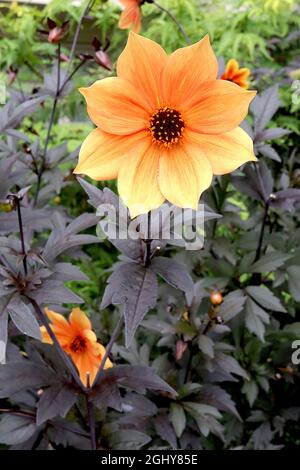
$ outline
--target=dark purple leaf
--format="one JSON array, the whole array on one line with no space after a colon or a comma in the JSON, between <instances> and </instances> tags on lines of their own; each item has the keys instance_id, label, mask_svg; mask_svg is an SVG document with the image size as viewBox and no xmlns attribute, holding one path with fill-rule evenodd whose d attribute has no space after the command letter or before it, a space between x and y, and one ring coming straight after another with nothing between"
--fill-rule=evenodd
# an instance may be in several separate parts
<instances>
[{"instance_id":1,"label":"dark purple leaf","mask_svg":"<svg viewBox=\"0 0 300 470\"><path fill-rule=\"evenodd\" d=\"M281 105L281 102L279 98L279 88L277 84L276 84L255 97L250 106L250 110L254 115L255 133L263 130L268 123L272 118L275 113Z\"/></svg>"},{"instance_id":2,"label":"dark purple leaf","mask_svg":"<svg viewBox=\"0 0 300 470\"><path fill-rule=\"evenodd\" d=\"M97 209L100 204L103 204L103 198L104 198L102 190L99 189L95 186L89 183L82 178L78 177L77 176L77 180L87 194L89 198L88 201L93 207Z\"/></svg>"},{"instance_id":3,"label":"dark purple leaf","mask_svg":"<svg viewBox=\"0 0 300 470\"><path fill-rule=\"evenodd\" d=\"M36 432L37 428L34 418L30 416L22 416L11 414L6 414L2 416L0 423L0 443L8 445L19 444L27 440Z\"/></svg>"},{"instance_id":4,"label":"dark purple leaf","mask_svg":"<svg viewBox=\"0 0 300 470\"><path fill-rule=\"evenodd\" d=\"M62 417L64 417L76 401L77 395L74 391L63 384L57 384L57 385L45 389L42 394L38 403L36 421L38 426L39 425L48 420L59 415Z\"/></svg>"},{"instance_id":5,"label":"dark purple leaf","mask_svg":"<svg viewBox=\"0 0 300 470\"><path fill-rule=\"evenodd\" d=\"M160 275L164 280L177 289L179 289L184 292L186 297L187 305L191 305L194 295L194 285L193 281L191 277L187 271L185 265L174 260L170 258L161 257L157 257L152 260L151 264L151 268L155 273Z\"/></svg>"},{"instance_id":6,"label":"dark purple leaf","mask_svg":"<svg viewBox=\"0 0 300 470\"><path fill-rule=\"evenodd\" d=\"M156 431L157 434L164 440L170 444L173 449L177 449L177 439L175 433L167 415L165 414L161 414L154 419L154 423Z\"/></svg>"},{"instance_id":7,"label":"dark purple leaf","mask_svg":"<svg viewBox=\"0 0 300 470\"><path fill-rule=\"evenodd\" d=\"M156 306L157 292L157 280L155 275L151 270L133 262L118 265L116 269L109 279L100 308L104 308L110 304L123 306L123 312L125 320L125 336L126 348L130 345L136 330L148 311Z\"/></svg>"},{"instance_id":8,"label":"dark purple leaf","mask_svg":"<svg viewBox=\"0 0 300 470\"><path fill-rule=\"evenodd\" d=\"M8 304L7 309L11 319L15 325L23 334L28 335L32 337L37 339L41 339L41 334L39 325L36 319L29 306L24 303L21 299L15 296Z\"/></svg>"},{"instance_id":9,"label":"dark purple leaf","mask_svg":"<svg viewBox=\"0 0 300 470\"><path fill-rule=\"evenodd\" d=\"M17 392L31 388L39 388L48 385L57 379L54 373L49 367L40 365L23 359L22 361L13 363L13 361L4 365L0 365L0 397L9 397Z\"/></svg>"},{"instance_id":10,"label":"dark purple leaf","mask_svg":"<svg viewBox=\"0 0 300 470\"><path fill-rule=\"evenodd\" d=\"M242 420L237 410L234 402L226 391L219 386L210 384L205 384L201 389L198 395L201 401L202 402L215 407L220 410L228 412L235 416L238 420L243 421Z\"/></svg>"},{"instance_id":11,"label":"dark purple leaf","mask_svg":"<svg viewBox=\"0 0 300 470\"><path fill-rule=\"evenodd\" d=\"M286 312L286 309L282 305L280 301L267 287L253 286L249 286L245 288L247 293L257 303L268 310L282 312Z\"/></svg>"},{"instance_id":12,"label":"dark purple leaf","mask_svg":"<svg viewBox=\"0 0 300 470\"><path fill-rule=\"evenodd\" d=\"M35 300L39 303L45 303L43 304L51 303L55 304L62 303L84 303L83 299L76 294L67 288L62 285L61 281L50 280L46 280L38 289L27 292L27 295L31 298Z\"/></svg>"},{"instance_id":13,"label":"dark purple leaf","mask_svg":"<svg viewBox=\"0 0 300 470\"><path fill-rule=\"evenodd\" d=\"M175 396L176 392L165 381L160 378L152 368L144 366L138 366L132 365L130 366L117 366L110 369L104 371L103 378L105 377L109 380L113 381L119 384L119 386L127 387L139 393L143 393L147 389L163 391L167 392Z\"/></svg>"},{"instance_id":14,"label":"dark purple leaf","mask_svg":"<svg viewBox=\"0 0 300 470\"><path fill-rule=\"evenodd\" d=\"M122 403L122 410L127 413L131 413L137 416L152 416L156 414L158 410L155 404L147 398L142 395L139 395L135 393L127 393L125 397L123 398Z\"/></svg>"},{"instance_id":15,"label":"dark purple leaf","mask_svg":"<svg viewBox=\"0 0 300 470\"><path fill-rule=\"evenodd\" d=\"M260 138L260 140L264 141L267 140L272 140L280 138L286 135L290 134L291 131L281 128L269 128L267 129L266 129L259 134Z\"/></svg>"},{"instance_id":16,"label":"dark purple leaf","mask_svg":"<svg viewBox=\"0 0 300 470\"><path fill-rule=\"evenodd\" d=\"M101 409L108 407L112 408L118 411L122 411L122 406L121 395L118 388L114 377L104 375L93 389L90 395L92 401L95 405Z\"/></svg>"}]
</instances>

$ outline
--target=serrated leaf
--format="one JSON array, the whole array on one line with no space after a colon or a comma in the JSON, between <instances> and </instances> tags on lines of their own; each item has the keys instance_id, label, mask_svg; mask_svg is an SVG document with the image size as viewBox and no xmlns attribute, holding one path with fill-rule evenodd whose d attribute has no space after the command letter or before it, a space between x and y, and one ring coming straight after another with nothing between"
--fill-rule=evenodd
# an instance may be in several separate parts
<instances>
[{"instance_id":1,"label":"serrated leaf","mask_svg":"<svg viewBox=\"0 0 300 470\"><path fill-rule=\"evenodd\" d=\"M28 305L25 304L20 298L14 297L10 302L7 307L10 317L13 322L18 329L24 334L40 340L41 338L41 334L39 325L34 315Z\"/></svg>"},{"instance_id":2,"label":"serrated leaf","mask_svg":"<svg viewBox=\"0 0 300 470\"><path fill-rule=\"evenodd\" d=\"M173 449L177 449L177 441L176 436L167 415L165 414L161 414L155 418L154 421L155 429L157 434L164 440L170 444Z\"/></svg>"},{"instance_id":3,"label":"serrated leaf","mask_svg":"<svg viewBox=\"0 0 300 470\"><path fill-rule=\"evenodd\" d=\"M271 140L280 138L286 135L290 134L291 131L287 130L288 129L278 128L273 127L271 128L266 129L260 134L261 140Z\"/></svg>"},{"instance_id":4,"label":"serrated leaf","mask_svg":"<svg viewBox=\"0 0 300 470\"><path fill-rule=\"evenodd\" d=\"M55 274L55 278L60 280L67 281L87 281L88 277L76 266L75 266L70 263L56 263L52 269Z\"/></svg>"},{"instance_id":5,"label":"serrated leaf","mask_svg":"<svg viewBox=\"0 0 300 470\"><path fill-rule=\"evenodd\" d=\"M33 299L40 303L52 303L56 304L61 303L72 303L76 304L80 303L84 303L83 299L66 287L62 285L61 281L46 280L39 289L33 290L27 294Z\"/></svg>"},{"instance_id":6,"label":"serrated leaf","mask_svg":"<svg viewBox=\"0 0 300 470\"><path fill-rule=\"evenodd\" d=\"M166 282L177 289L179 289L185 293L187 304L191 305L194 295L194 285L193 281L186 268L183 264L176 261L170 258L158 257L153 259L151 263L151 268L155 273L160 275Z\"/></svg>"},{"instance_id":7,"label":"serrated leaf","mask_svg":"<svg viewBox=\"0 0 300 470\"><path fill-rule=\"evenodd\" d=\"M168 385L165 381L158 376L156 372L152 368L144 366L118 366L104 371L102 377L117 383L121 386L128 387L140 393L142 393L147 389L164 391L169 393L173 395L177 395L173 388Z\"/></svg>"},{"instance_id":8,"label":"serrated leaf","mask_svg":"<svg viewBox=\"0 0 300 470\"><path fill-rule=\"evenodd\" d=\"M103 192L95 186L89 183L82 178L78 177L77 176L77 180L87 194L89 198L88 201L94 208L98 208L99 205L103 203Z\"/></svg>"},{"instance_id":9,"label":"serrated leaf","mask_svg":"<svg viewBox=\"0 0 300 470\"><path fill-rule=\"evenodd\" d=\"M275 311L282 312L286 312L286 309L282 305L280 301L267 287L253 286L247 286L246 291L255 302L259 304L263 307Z\"/></svg>"},{"instance_id":10,"label":"serrated leaf","mask_svg":"<svg viewBox=\"0 0 300 470\"><path fill-rule=\"evenodd\" d=\"M42 394L38 403L36 420L38 425L39 425L48 420L59 415L62 417L64 417L76 401L77 395L74 391L67 387L62 384L58 384L44 390Z\"/></svg>"},{"instance_id":11,"label":"serrated leaf","mask_svg":"<svg viewBox=\"0 0 300 470\"><path fill-rule=\"evenodd\" d=\"M270 423L268 422L264 422L254 431L251 437L251 439L253 442L254 446L254 450L267 450L269 445L270 445L272 438L273 440L274 433L271 429Z\"/></svg>"},{"instance_id":12,"label":"serrated leaf","mask_svg":"<svg viewBox=\"0 0 300 470\"><path fill-rule=\"evenodd\" d=\"M185 407L185 408L189 408L189 409L194 411L199 414L210 414L217 418L221 418L222 416L217 409L213 406L207 405L202 403L190 402L185 402L183 403Z\"/></svg>"},{"instance_id":13,"label":"serrated leaf","mask_svg":"<svg viewBox=\"0 0 300 470\"><path fill-rule=\"evenodd\" d=\"M121 395L119 390L114 376L104 375L99 381L93 388L90 395L90 399L95 405L101 409L108 407L112 408L118 411L122 411L122 404Z\"/></svg>"},{"instance_id":14,"label":"serrated leaf","mask_svg":"<svg viewBox=\"0 0 300 470\"><path fill-rule=\"evenodd\" d=\"M251 266L249 268L249 272L252 273L261 273L274 271L278 268L282 266L288 259L292 257L292 255L291 254L287 254L276 252L270 252L263 256L256 262Z\"/></svg>"},{"instance_id":15,"label":"serrated leaf","mask_svg":"<svg viewBox=\"0 0 300 470\"><path fill-rule=\"evenodd\" d=\"M225 371L228 374L235 374L248 380L248 376L247 372L243 369L235 358L227 354L221 353L223 352L218 352L216 351L214 360L216 364L221 371Z\"/></svg>"},{"instance_id":16,"label":"serrated leaf","mask_svg":"<svg viewBox=\"0 0 300 470\"><path fill-rule=\"evenodd\" d=\"M157 296L157 280L155 274L149 269L135 263L125 263L118 266L110 278L104 294L101 306L103 309L110 303L123 306L123 312L125 320L125 339L126 347L129 346L138 327L142 321L149 309L154 308L156 304Z\"/></svg>"},{"instance_id":17,"label":"serrated leaf","mask_svg":"<svg viewBox=\"0 0 300 470\"><path fill-rule=\"evenodd\" d=\"M223 301L219 309L218 314L219 315L223 318L224 322L228 322L243 310L243 308L246 298L243 293L242 291L234 291L226 296Z\"/></svg>"},{"instance_id":18,"label":"serrated leaf","mask_svg":"<svg viewBox=\"0 0 300 470\"><path fill-rule=\"evenodd\" d=\"M18 416L11 414L6 414L1 418L0 425L0 442L3 444L10 445L19 444L29 439L36 432L37 428L34 418L30 417L22 416Z\"/></svg>"},{"instance_id":19,"label":"serrated leaf","mask_svg":"<svg viewBox=\"0 0 300 470\"><path fill-rule=\"evenodd\" d=\"M131 413L137 416L143 416L141 417L149 416L153 416L157 414L158 410L157 406L154 403L144 396L132 392L128 392L125 396L122 401L122 411L127 413Z\"/></svg>"},{"instance_id":20,"label":"serrated leaf","mask_svg":"<svg viewBox=\"0 0 300 470\"><path fill-rule=\"evenodd\" d=\"M21 362L10 362L4 365L0 365L0 397L9 397L15 393L31 388L39 388L50 384L56 380L56 375L52 370L46 367L23 359Z\"/></svg>"},{"instance_id":21,"label":"serrated leaf","mask_svg":"<svg viewBox=\"0 0 300 470\"><path fill-rule=\"evenodd\" d=\"M255 97L250 106L250 110L254 115L255 131L256 133L263 130L268 122L270 121L277 110L281 106L281 102L279 98L279 87L276 83L276 85L272 86L265 90L260 94Z\"/></svg>"},{"instance_id":22,"label":"serrated leaf","mask_svg":"<svg viewBox=\"0 0 300 470\"><path fill-rule=\"evenodd\" d=\"M258 387L256 383L252 380L248 381L243 384L242 391L246 396L249 403L250 407L252 407L258 395Z\"/></svg>"},{"instance_id":23,"label":"serrated leaf","mask_svg":"<svg viewBox=\"0 0 300 470\"><path fill-rule=\"evenodd\" d=\"M260 338L261 341L264 341L265 328L265 324L269 324L269 318L268 314L251 299L247 297L246 303L246 307L245 324L248 330L253 333Z\"/></svg>"},{"instance_id":24,"label":"serrated leaf","mask_svg":"<svg viewBox=\"0 0 300 470\"><path fill-rule=\"evenodd\" d=\"M242 422L242 420L237 410L234 402L226 391L219 386L210 384L205 384L202 388L199 393L199 399L203 402L213 406L222 411L227 411L233 415Z\"/></svg>"},{"instance_id":25,"label":"serrated leaf","mask_svg":"<svg viewBox=\"0 0 300 470\"><path fill-rule=\"evenodd\" d=\"M12 104L8 102L3 111L2 109L2 118L0 121L0 133L8 129L17 127L24 117L28 116L35 111L36 108L44 101L45 101L46 95L43 96L41 96L29 99L20 104L16 106L9 106ZM10 109L8 113L4 111L10 107Z\"/></svg>"}]
</instances>

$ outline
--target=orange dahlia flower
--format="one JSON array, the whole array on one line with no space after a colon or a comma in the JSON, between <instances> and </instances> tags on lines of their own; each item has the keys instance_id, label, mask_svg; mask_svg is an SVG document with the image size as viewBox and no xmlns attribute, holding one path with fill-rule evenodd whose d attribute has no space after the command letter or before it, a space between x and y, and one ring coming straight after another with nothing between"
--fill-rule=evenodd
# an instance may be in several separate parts
<instances>
[{"instance_id":1,"label":"orange dahlia flower","mask_svg":"<svg viewBox=\"0 0 300 470\"><path fill-rule=\"evenodd\" d=\"M241 68L239 67L239 63L234 59L230 59L227 64L226 67L225 71L221 77L221 79L230 81L245 89L248 89L249 85L247 80L250 75L250 70L247 68Z\"/></svg>"},{"instance_id":2,"label":"orange dahlia flower","mask_svg":"<svg viewBox=\"0 0 300 470\"><path fill-rule=\"evenodd\" d=\"M119 0L124 8L119 21L119 29L132 29L135 33L139 33L141 29L141 10L140 6L141 4L141 0Z\"/></svg>"},{"instance_id":3,"label":"orange dahlia flower","mask_svg":"<svg viewBox=\"0 0 300 470\"><path fill-rule=\"evenodd\" d=\"M69 316L69 322L64 316L60 314L45 308L46 313L51 322L51 328L65 352L71 357L79 372L80 378L84 385L88 386L88 375L90 384L92 385L105 352L105 348L98 342L89 319L80 308L74 308ZM44 326L41 326L41 331L43 342L52 344L52 341ZM106 369L112 367L111 361L107 358L104 368Z\"/></svg>"},{"instance_id":4,"label":"orange dahlia flower","mask_svg":"<svg viewBox=\"0 0 300 470\"><path fill-rule=\"evenodd\" d=\"M218 63L207 36L196 44L182 48L169 55L156 43L130 32L128 42L117 63L117 76L97 81L90 87L79 89L86 99L89 116L97 127L88 136L81 147L78 164L74 170L75 174L85 174L96 180L118 179L118 191L133 217L159 207L166 199L177 206L196 209L201 193L210 186L213 174L220 175L230 172L249 160L255 161L252 139L238 126L248 113L248 107L256 92L245 90L233 83L217 79Z\"/></svg>"}]
</instances>

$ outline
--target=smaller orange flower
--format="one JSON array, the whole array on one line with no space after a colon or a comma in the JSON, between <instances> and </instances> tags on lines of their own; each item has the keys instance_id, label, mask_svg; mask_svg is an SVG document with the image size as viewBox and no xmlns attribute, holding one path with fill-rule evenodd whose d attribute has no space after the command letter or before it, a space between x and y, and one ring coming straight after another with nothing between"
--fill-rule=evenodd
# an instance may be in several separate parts
<instances>
[{"instance_id":1,"label":"smaller orange flower","mask_svg":"<svg viewBox=\"0 0 300 470\"><path fill-rule=\"evenodd\" d=\"M142 0L119 0L124 8L119 21L119 29L132 29L133 32L138 33L141 29L141 10L140 5L141 7Z\"/></svg>"},{"instance_id":2,"label":"smaller orange flower","mask_svg":"<svg viewBox=\"0 0 300 470\"><path fill-rule=\"evenodd\" d=\"M226 67L225 71L221 77L221 79L233 82L234 83L245 89L249 89L249 85L247 80L250 75L250 70L247 68L241 68L239 67L239 63L234 59L230 59L227 64Z\"/></svg>"},{"instance_id":3,"label":"smaller orange flower","mask_svg":"<svg viewBox=\"0 0 300 470\"><path fill-rule=\"evenodd\" d=\"M73 309L69 317L69 322L64 316L60 314L45 308L45 312L51 322L51 328L65 352L71 357L79 372L80 378L84 385L88 386L87 379L89 374L90 385L92 385L105 352L105 348L98 342L89 319L79 307ZM44 326L40 327L43 342L51 344L53 343ZM108 358L105 363L104 369L112 367L111 361Z\"/></svg>"}]
</instances>

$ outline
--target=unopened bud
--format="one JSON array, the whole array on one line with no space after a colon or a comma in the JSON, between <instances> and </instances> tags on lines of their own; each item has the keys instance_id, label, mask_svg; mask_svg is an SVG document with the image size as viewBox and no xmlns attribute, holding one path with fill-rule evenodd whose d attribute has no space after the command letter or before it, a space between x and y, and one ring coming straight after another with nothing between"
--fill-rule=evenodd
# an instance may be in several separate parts
<instances>
[{"instance_id":1,"label":"unopened bud","mask_svg":"<svg viewBox=\"0 0 300 470\"><path fill-rule=\"evenodd\" d=\"M12 200L6 200L4 201L0 201L0 212L4 212L8 213L14 210L15 208L14 204Z\"/></svg>"},{"instance_id":2,"label":"unopened bud","mask_svg":"<svg viewBox=\"0 0 300 470\"><path fill-rule=\"evenodd\" d=\"M212 291L210 294L210 300L213 306L214 305L220 305L223 301L223 296L221 292L219 291Z\"/></svg>"},{"instance_id":3,"label":"unopened bud","mask_svg":"<svg viewBox=\"0 0 300 470\"><path fill-rule=\"evenodd\" d=\"M188 346L189 345L185 342L181 340L178 340L176 344L176 354L175 356L177 361L179 361L182 357Z\"/></svg>"},{"instance_id":4,"label":"unopened bud","mask_svg":"<svg viewBox=\"0 0 300 470\"><path fill-rule=\"evenodd\" d=\"M110 71L112 70L112 65L110 59L108 55L105 51L101 50L99 50L95 52L95 59L98 64L107 70Z\"/></svg>"}]
</instances>

